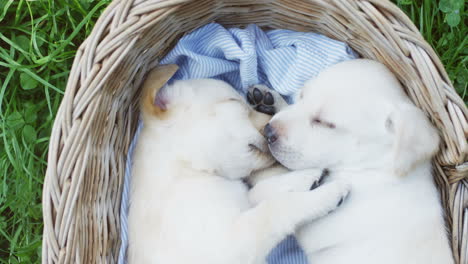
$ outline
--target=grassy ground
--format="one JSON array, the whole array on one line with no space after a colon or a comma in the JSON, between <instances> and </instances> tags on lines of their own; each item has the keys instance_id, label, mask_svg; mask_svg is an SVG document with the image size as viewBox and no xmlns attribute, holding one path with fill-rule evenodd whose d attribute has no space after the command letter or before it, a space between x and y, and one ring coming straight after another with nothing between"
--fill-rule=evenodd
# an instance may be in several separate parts
<instances>
[{"instance_id":1,"label":"grassy ground","mask_svg":"<svg viewBox=\"0 0 468 264\"><path fill-rule=\"evenodd\" d=\"M14 0L0 0L0 237L0 263L39 263L40 256L42 224L41 211L41 193L46 164L47 147L52 124L65 87L67 78L76 49L90 32L98 16L111 0L40 0L36 1ZM466 17L463 9L463 0L394 0L412 19L432 46L436 49L448 71L460 95L467 101L467 84L468 74L467 65L468 43Z\"/></svg>"}]
</instances>

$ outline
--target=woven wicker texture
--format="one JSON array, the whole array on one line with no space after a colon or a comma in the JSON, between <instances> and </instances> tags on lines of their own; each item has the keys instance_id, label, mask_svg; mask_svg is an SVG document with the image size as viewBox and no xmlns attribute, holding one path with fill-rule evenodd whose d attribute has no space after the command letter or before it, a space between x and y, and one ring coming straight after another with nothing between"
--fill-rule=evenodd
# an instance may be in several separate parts
<instances>
[{"instance_id":1,"label":"woven wicker texture","mask_svg":"<svg viewBox=\"0 0 468 264\"><path fill-rule=\"evenodd\" d=\"M384 0L209 0L115 0L103 13L91 34L78 50L69 78L65 94L52 131L43 196L44 228L43 249L43 263L116 263L119 244L119 212L126 154L137 124L140 87L145 75L174 45L181 36L207 23L215 21L227 26L244 26L250 23L255 23L265 28L281 28L302 31L314 31L347 43L364 57L379 60L389 67L403 84L414 103L424 111L439 130L443 143L435 162L436 179L447 214L447 224L454 254L457 263L468 264L468 164L467 159L468 111L465 104L456 93L437 55L421 36L418 30L399 8Z\"/></svg>"}]
</instances>

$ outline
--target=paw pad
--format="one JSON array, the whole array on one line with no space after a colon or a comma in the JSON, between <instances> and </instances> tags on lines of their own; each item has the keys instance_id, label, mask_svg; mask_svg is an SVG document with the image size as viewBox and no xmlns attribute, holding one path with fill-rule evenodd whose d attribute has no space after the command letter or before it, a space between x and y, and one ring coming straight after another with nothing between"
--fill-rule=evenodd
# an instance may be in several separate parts
<instances>
[{"instance_id":1,"label":"paw pad","mask_svg":"<svg viewBox=\"0 0 468 264\"><path fill-rule=\"evenodd\" d=\"M337 205L337 207L340 207L343 203L348 197L349 196L349 192L345 193L347 194L344 194L338 202Z\"/></svg>"},{"instance_id":2,"label":"paw pad","mask_svg":"<svg viewBox=\"0 0 468 264\"><path fill-rule=\"evenodd\" d=\"M339 201L337 205L337 207L341 206L342 202L343 204L344 198L343 196Z\"/></svg>"},{"instance_id":3,"label":"paw pad","mask_svg":"<svg viewBox=\"0 0 468 264\"><path fill-rule=\"evenodd\" d=\"M250 105L257 111L266 114L270 115L274 115L276 113L276 109L274 105L275 101L273 95L268 90L268 88L259 88L256 86L252 86L249 90L247 94L247 100Z\"/></svg>"},{"instance_id":4,"label":"paw pad","mask_svg":"<svg viewBox=\"0 0 468 264\"><path fill-rule=\"evenodd\" d=\"M324 169L322 172L322 173L319 179L313 182L313 183L309 189L309 190L313 190L320 186L323 182L325 178L329 175L329 171L328 169Z\"/></svg>"}]
</instances>

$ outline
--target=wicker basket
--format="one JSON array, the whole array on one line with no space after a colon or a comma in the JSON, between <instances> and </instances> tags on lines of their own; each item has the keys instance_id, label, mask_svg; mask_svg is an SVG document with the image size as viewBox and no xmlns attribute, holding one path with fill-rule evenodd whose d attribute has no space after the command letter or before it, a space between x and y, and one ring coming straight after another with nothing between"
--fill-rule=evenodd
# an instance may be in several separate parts
<instances>
[{"instance_id":1,"label":"wicker basket","mask_svg":"<svg viewBox=\"0 0 468 264\"><path fill-rule=\"evenodd\" d=\"M119 244L119 210L127 150L137 125L139 89L146 72L155 66L160 58L166 54L181 36L213 20L227 26L244 26L253 22L264 28L281 28L302 31L314 31L347 43L364 57L381 61L390 68L404 85L410 98L428 115L439 130L443 141L442 148L435 161L435 174L447 215L446 219L456 263L468 264L468 164L467 160L468 110L453 88L441 62L433 50L424 40L418 30L399 8L385 0L167 0L115 0L103 13L91 34L78 50L70 75L64 98L57 115L52 133L43 196L44 230L42 263L116 263Z\"/></svg>"}]
</instances>

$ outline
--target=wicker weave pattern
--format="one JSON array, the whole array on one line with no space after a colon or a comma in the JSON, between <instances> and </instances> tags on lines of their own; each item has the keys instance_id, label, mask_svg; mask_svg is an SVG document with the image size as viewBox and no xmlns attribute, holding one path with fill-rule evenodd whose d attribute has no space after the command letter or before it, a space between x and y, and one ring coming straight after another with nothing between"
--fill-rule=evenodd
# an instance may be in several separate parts
<instances>
[{"instance_id":1,"label":"wicker weave pattern","mask_svg":"<svg viewBox=\"0 0 468 264\"><path fill-rule=\"evenodd\" d=\"M227 26L244 26L250 23L255 23L266 28L282 28L303 31L315 31L347 43L364 57L378 60L386 64L405 86L410 97L430 118L439 130L443 141L442 149L435 161L436 178L447 213L447 223L449 227L454 255L457 263L468 264L468 148L467 144L468 128L468 109L453 88L440 60L412 23L396 6L385 0L205 0L114 0L101 16L92 33L78 50L70 75L64 98L59 110L52 133L43 195L44 221L43 263L115 263L117 258L119 242L119 209L126 154L137 125L139 88L146 74L182 35L209 22L215 21Z\"/></svg>"}]
</instances>

